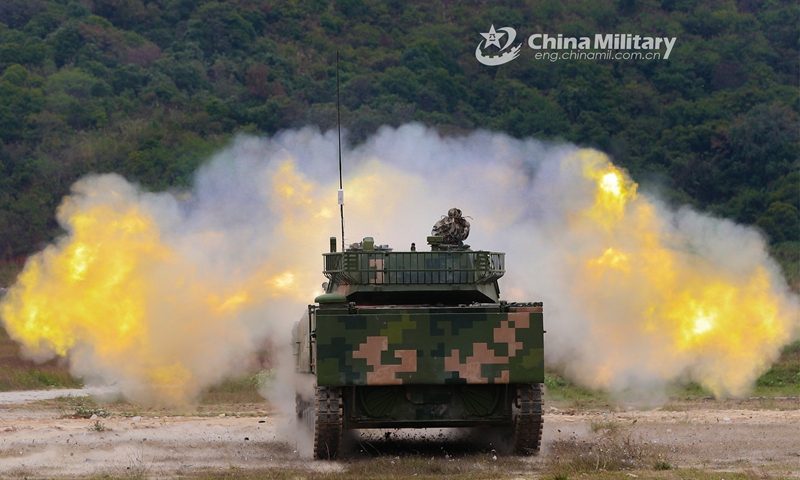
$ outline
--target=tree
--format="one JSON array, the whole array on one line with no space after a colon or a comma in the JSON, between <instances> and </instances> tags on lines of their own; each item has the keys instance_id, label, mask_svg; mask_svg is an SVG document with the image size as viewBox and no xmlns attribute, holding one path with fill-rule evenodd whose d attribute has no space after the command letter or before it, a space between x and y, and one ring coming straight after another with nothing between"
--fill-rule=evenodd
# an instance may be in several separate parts
<instances>
[{"instance_id":1,"label":"tree","mask_svg":"<svg viewBox=\"0 0 800 480\"><path fill-rule=\"evenodd\" d=\"M83 46L83 42L76 23L70 22L60 27L52 37L51 43L54 53L54 60L59 68L74 60L75 56Z\"/></svg>"},{"instance_id":2,"label":"tree","mask_svg":"<svg viewBox=\"0 0 800 480\"><path fill-rule=\"evenodd\" d=\"M206 56L210 58L216 53L229 54L237 50L244 50L252 43L256 35L254 27L238 13L235 7L228 3L209 2L201 6L188 22L185 37L187 41L197 42Z\"/></svg>"},{"instance_id":3,"label":"tree","mask_svg":"<svg viewBox=\"0 0 800 480\"><path fill-rule=\"evenodd\" d=\"M757 188L767 187L782 176L797 170L800 165L800 133L797 115L785 107L777 105L757 105L729 129L730 148L731 152L729 157L724 159L721 168L725 181L738 185L748 185Z\"/></svg>"}]
</instances>

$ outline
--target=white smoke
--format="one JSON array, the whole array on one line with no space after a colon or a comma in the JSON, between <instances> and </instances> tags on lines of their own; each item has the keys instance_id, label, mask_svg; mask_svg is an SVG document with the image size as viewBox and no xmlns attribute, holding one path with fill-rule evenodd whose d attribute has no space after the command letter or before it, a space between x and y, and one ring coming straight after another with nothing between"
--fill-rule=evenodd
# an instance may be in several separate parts
<instances>
[{"instance_id":1,"label":"white smoke","mask_svg":"<svg viewBox=\"0 0 800 480\"><path fill-rule=\"evenodd\" d=\"M594 203L596 186L574 159L581 151L576 146L513 139L505 135L479 131L463 137L447 138L421 125L406 125L397 129L383 128L364 144L344 152L345 230L347 244L371 235L376 242L406 251L414 241L421 250L433 224L453 206L471 218L472 232L467 242L477 249L507 252L507 275L500 281L504 300L545 302L546 362L559 365L568 376L582 384L617 391L662 389L666 383L685 376L714 385L720 382L717 370L746 369L745 382L752 383L778 355L780 347L799 335L797 297L788 291L777 265L767 256L764 241L757 231L687 209L675 211L645 195L655 217L653 234L676 259L676 269L691 269L736 283L763 269L769 284L767 290L776 302L779 333L757 345L756 357L739 358L723 349L677 352L670 348L674 333L642 329L649 301L664 301L647 283L603 281L598 289L585 284L585 259L598 257L608 247L631 251L642 246L627 235L638 228L635 219L620 233L607 233L587 227L580 216ZM258 349L269 343L288 344L291 325L320 291L322 260L331 236L339 236L337 136L307 128L264 138L240 136L199 170L190 191L145 194L115 175L93 176L79 181L61 213L103 204L120 210L136 204L155 219L160 241L175 253L168 261L146 256L147 306L145 347L125 356L100 356L100 345L87 336L69 351L75 373L119 382L127 397L169 403L175 399L149 386L141 370L154 363L149 354L165 359L157 365L179 364L190 373L189 399L225 378L240 374ZM248 295L229 315L207 315L208 306L197 301L217 293L221 300L243 289ZM34 287L19 284L11 291L4 307L17 309L15 292ZM722 394L741 394L741 384L719 389ZM70 237L49 248L50 253L66 247ZM41 353L43 346L28 345L28 351ZM275 398L289 399L285 392L274 392Z\"/></svg>"}]
</instances>

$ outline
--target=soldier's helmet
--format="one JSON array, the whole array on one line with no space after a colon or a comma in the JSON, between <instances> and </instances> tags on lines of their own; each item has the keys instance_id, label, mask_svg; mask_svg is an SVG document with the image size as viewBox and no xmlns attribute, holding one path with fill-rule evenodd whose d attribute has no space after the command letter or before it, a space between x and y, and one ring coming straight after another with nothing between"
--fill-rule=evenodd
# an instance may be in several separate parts
<instances>
[{"instance_id":1,"label":"soldier's helmet","mask_svg":"<svg viewBox=\"0 0 800 480\"><path fill-rule=\"evenodd\" d=\"M448 244L459 244L469 237L470 225L468 221L464 218L461 210L457 208L450 208L447 217L443 216L434 226L432 230L432 235L443 237L443 243Z\"/></svg>"}]
</instances>

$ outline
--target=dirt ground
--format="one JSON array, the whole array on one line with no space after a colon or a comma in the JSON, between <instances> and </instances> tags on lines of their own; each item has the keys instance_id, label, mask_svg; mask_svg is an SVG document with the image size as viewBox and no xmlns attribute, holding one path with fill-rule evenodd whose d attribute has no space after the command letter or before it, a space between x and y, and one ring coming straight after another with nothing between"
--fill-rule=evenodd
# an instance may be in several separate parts
<instances>
[{"instance_id":1,"label":"dirt ground","mask_svg":"<svg viewBox=\"0 0 800 480\"><path fill-rule=\"evenodd\" d=\"M69 418L68 412L40 402L65 391L0 393L0 478L44 477L79 478L95 475L127 477L167 478L234 469L294 468L303 469L341 469L351 459L365 454L364 449L416 448L413 440L402 447L387 446L384 432L351 436L344 462L312 462L309 442L293 419L282 417L266 405L252 406L245 411L204 417L176 415L158 416L113 416L89 418ZM658 445L665 451L672 466L717 471L741 471L756 470L778 478L800 478L800 398L771 400L773 409L755 408L753 404L696 401L655 410L589 411L549 407L545 416L543 453L530 462L545 462L555 442L590 440L621 429L641 443ZM454 442L451 432L434 431L416 433L433 455L469 454L487 451L486 439L478 434L477 439ZM70 395L81 395L80 391L69 391Z\"/></svg>"}]
</instances>

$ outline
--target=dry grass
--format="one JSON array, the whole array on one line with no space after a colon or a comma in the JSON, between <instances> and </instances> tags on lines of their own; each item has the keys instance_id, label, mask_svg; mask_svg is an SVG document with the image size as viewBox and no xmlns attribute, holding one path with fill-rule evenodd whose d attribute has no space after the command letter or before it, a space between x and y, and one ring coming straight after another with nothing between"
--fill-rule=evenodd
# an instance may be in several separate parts
<instances>
[{"instance_id":1,"label":"dry grass","mask_svg":"<svg viewBox=\"0 0 800 480\"><path fill-rule=\"evenodd\" d=\"M202 480L260 480L264 479L283 480L356 480L433 479L520 479L566 480L584 478L595 480L613 480L652 479L675 480L765 480L783 478L779 475L774 476L767 472L752 470L741 472L706 471L694 469L678 470L673 468L667 469L603 470L571 474L542 471L531 466L521 469L516 465L485 465L475 458L460 467L443 466L440 461L421 459L394 459L387 458L373 460L362 465L349 463L320 466L319 462L315 463L294 462L290 465L278 468L244 469L232 466L229 470L181 473L178 478ZM114 476L107 475L92 477L97 479L134 478L147 478L147 470L139 476L128 475Z\"/></svg>"},{"instance_id":2,"label":"dry grass","mask_svg":"<svg viewBox=\"0 0 800 480\"><path fill-rule=\"evenodd\" d=\"M671 470L636 470L623 472L619 471L599 471L588 474L582 474L574 476L569 476L562 474L527 477L520 478L538 478L548 480L566 480L587 478L593 480L629 480L644 479L685 480L764 480L786 478L779 475L773 476L764 472L751 471L738 473L733 472L706 471L693 469L681 470L669 469Z\"/></svg>"},{"instance_id":3,"label":"dry grass","mask_svg":"<svg viewBox=\"0 0 800 480\"><path fill-rule=\"evenodd\" d=\"M663 471L672 469L667 451L664 447L647 442L638 437L632 429L624 428L613 422L602 422L595 430L593 421L592 431L601 432L596 438L586 439L571 438L567 440L559 440L550 445L545 458L547 472L554 478L569 478L593 472L616 472L637 470Z\"/></svg>"},{"instance_id":4,"label":"dry grass","mask_svg":"<svg viewBox=\"0 0 800 480\"><path fill-rule=\"evenodd\" d=\"M618 421L613 420L606 417L599 418L591 419L590 426L590 430L594 433L615 434L623 429L623 425Z\"/></svg>"},{"instance_id":5,"label":"dry grass","mask_svg":"<svg viewBox=\"0 0 800 480\"><path fill-rule=\"evenodd\" d=\"M666 412L687 412L701 408L711 410L729 410L733 409L744 410L796 410L800 409L800 398L796 397L788 397L776 396L781 392L774 392L769 396L752 397L745 399L713 399L713 398L690 401L672 400L662 407L662 410Z\"/></svg>"},{"instance_id":6,"label":"dry grass","mask_svg":"<svg viewBox=\"0 0 800 480\"><path fill-rule=\"evenodd\" d=\"M328 464L324 462L301 462L279 468L249 469L232 468L222 472L217 471L191 474L187 478L206 480L226 479L231 480L269 479L324 480L342 479L365 480L424 479L444 479L448 480L465 479L488 480L501 479L540 478L530 471L530 467L515 459L491 461L484 456L478 455L450 459L441 457L432 458L419 455L401 457L386 456L377 458Z\"/></svg>"},{"instance_id":7,"label":"dry grass","mask_svg":"<svg viewBox=\"0 0 800 480\"><path fill-rule=\"evenodd\" d=\"M486 455L472 455L461 457L448 457L441 455L434 457L419 455L401 456L392 457L387 456L350 462L343 473L349 478L391 479L412 478L459 479L463 478L482 479L511 478L526 468L523 462L515 457L502 457L496 460Z\"/></svg>"}]
</instances>

